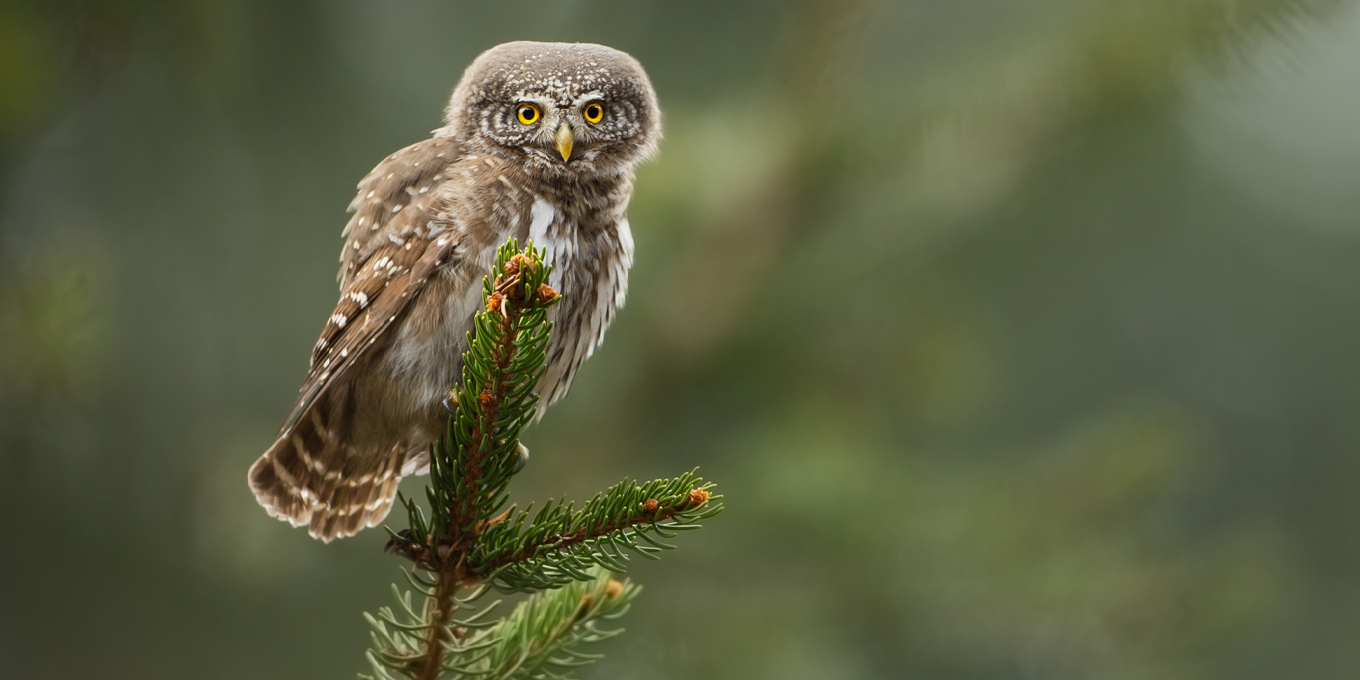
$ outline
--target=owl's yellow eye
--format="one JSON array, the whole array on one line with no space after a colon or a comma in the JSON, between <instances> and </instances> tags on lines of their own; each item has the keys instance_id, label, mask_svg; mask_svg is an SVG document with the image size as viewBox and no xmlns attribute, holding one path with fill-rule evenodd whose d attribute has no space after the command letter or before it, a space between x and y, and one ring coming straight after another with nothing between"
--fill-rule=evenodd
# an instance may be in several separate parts
<instances>
[{"instance_id":1,"label":"owl's yellow eye","mask_svg":"<svg viewBox=\"0 0 1360 680\"><path fill-rule=\"evenodd\" d=\"M586 121L592 124L598 123L602 120L604 112L602 106L598 103L591 103L584 108L583 115Z\"/></svg>"},{"instance_id":2,"label":"owl's yellow eye","mask_svg":"<svg viewBox=\"0 0 1360 680\"><path fill-rule=\"evenodd\" d=\"M519 122L525 125L531 125L537 122L540 117L540 112L538 108L531 104L520 104L517 109L517 117Z\"/></svg>"}]
</instances>

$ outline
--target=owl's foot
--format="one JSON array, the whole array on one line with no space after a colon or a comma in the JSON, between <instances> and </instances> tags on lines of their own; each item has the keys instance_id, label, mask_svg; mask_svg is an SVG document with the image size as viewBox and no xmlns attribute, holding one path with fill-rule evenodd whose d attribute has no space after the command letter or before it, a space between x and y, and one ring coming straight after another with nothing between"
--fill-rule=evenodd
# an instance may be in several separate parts
<instances>
[{"instance_id":1,"label":"owl's foot","mask_svg":"<svg viewBox=\"0 0 1360 680\"><path fill-rule=\"evenodd\" d=\"M529 461L530 454L528 449L522 443L518 443L517 460L512 474L517 474L522 471Z\"/></svg>"}]
</instances>

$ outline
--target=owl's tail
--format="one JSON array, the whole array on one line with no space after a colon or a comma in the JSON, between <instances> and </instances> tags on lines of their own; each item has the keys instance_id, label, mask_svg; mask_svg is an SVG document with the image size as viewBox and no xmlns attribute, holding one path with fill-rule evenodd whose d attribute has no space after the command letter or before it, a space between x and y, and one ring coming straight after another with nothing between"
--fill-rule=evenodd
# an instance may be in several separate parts
<instances>
[{"instance_id":1,"label":"owl's tail","mask_svg":"<svg viewBox=\"0 0 1360 680\"><path fill-rule=\"evenodd\" d=\"M353 535L364 528L376 526L387 516L393 503L406 455L404 443L399 443L386 453L356 450L323 424L319 409L313 408L290 429L284 431L272 446L249 469L249 483L258 501L270 515L296 526L307 525L311 536L324 542Z\"/></svg>"}]
</instances>

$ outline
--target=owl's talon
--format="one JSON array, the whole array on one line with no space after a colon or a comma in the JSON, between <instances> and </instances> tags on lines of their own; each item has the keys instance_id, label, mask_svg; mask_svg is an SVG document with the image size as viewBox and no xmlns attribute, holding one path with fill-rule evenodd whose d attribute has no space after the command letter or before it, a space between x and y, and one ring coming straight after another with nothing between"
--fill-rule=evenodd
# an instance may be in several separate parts
<instances>
[{"instance_id":1,"label":"owl's talon","mask_svg":"<svg viewBox=\"0 0 1360 680\"><path fill-rule=\"evenodd\" d=\"M441 403L443 407L449 415L455 415L456 413L453 403L453 393L451 392L446 394Z\"/></svg>"},{"instance_id":2,"label":"owl's talon","mask_svg":"<svg viewBox=\"0 0 1360 680\"><path fill-rule=\"evenodd\" d=\"M521 442L517 446L517 459L512 474L517 474L525 468L529 460L530 452Z\"/></svg>"}]
</instances>

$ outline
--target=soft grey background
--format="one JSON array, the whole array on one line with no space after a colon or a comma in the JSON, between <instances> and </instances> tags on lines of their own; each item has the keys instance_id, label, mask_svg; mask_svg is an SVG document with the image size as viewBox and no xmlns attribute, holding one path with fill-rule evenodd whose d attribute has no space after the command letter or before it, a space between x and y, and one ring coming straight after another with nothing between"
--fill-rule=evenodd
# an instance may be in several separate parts
<instances>
[{"instance_id":1,"label":"soft grey background","mask_svg":"<svg viewBox=\"0 0 1360 680\"><path fill-rule=\"evenodd\" d=\"M382 554L379 530L325 547L265 515L250 498L244 472L281 423L331 303L344 209L359 178L388 152L427 136L463 67L481 50L509 39L596 40L634 53L650 71L668 118L662 157L640 171L632 218L639 253L628 306L571 393L527 438L535 458L515 486L516 498L583 497L622 477L665 476L697 465L725 491L730 509L664 559L632 570L647 589L590 678L1311 679L1360 677L1360 168L1360 6L1337 0L888 0L343 1L12 0L0 4L0 612L0 675L16 678L346 678L363 669L364 612L386 603L400 562Z\"/></svg>"}]
</instances>

